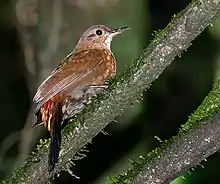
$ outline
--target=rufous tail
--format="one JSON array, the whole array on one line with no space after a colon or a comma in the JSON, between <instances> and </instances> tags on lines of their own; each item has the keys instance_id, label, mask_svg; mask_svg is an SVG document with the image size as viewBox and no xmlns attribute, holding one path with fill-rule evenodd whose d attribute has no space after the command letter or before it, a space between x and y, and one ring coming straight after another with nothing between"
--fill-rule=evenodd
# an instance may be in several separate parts
<instances>
[{"instance_id":1,"label":"rufous tail","mask_svg":"<svg viewBox=\"0 0 220 184\"><path fill-rule=\"evenodd\" d=\"M37 122L32 126L35 127L42 124L43 124L46 129L50 132L51 140L49 149L48 160L48 170L49 172L53 170L55 167L56 163L58 163L59 154L60 150L61 142L61 132L62 128L61 125L63 116L62 115L62 102L59 97L60 96L55 96L49 100L44 104L42 106L35 114L37 117Z\"/></svg>"}]
</instances>

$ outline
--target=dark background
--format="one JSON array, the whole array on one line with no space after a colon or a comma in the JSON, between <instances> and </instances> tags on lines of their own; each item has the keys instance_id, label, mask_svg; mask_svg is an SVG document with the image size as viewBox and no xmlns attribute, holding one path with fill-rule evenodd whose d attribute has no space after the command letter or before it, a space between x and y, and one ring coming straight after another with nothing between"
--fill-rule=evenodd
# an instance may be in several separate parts
<instances>
[{"instance_id":1,"label":"dark background","mask_svg":"<svg viewBox=\"0 0 220 184\"><path fill-rule=\"evenodd\" d=\"M27 154L35 145L38 139L49 136L41 129L29 130L31 125L27 118L31 105L31 99L38 85L67 54L73 49L76 42L85 29L94 24L105 24L113 27L130 25L132 30L120 37L116 38L112 45L113 50L119 62L118 67L120 73L138 57L143 49L148 45L150 40L154 38L154 31L165 28L175 14L184 9L190 1L184 0L139 0L135 1L131 0L51 0L45 1L29 0L19 0L15 1L1 0L0 5L0 113L0 180L9 177L13 168L20 165ZM87 148L89 152L86 158L76 162L73 171L80 179L76 179L63 172L53 183L57 183L106 183L106 176L112 176L123 171L129 163L129 159L134 159L149 152L160 144L156 136L161 140L165 140L178 133L181 124L185 123L190 115L201 103L210 90L219 73L220 19L217 19L213 26L208 28L194 41L192 45L181 57L176 59L154 83L148 91L144 93L143 101L125 112L122 116L117 118L118 124L112 124L105 129L110 135L99 134ZM179 178L172 183L178 184L201 184L219 182L220 168L219 170L220 158L219 154L214 154L193 171L184 175L185 179ZM26 138L22 137L29 131ZM28 143L27 138L33 140Z\"/></svg>"}]
</instances>

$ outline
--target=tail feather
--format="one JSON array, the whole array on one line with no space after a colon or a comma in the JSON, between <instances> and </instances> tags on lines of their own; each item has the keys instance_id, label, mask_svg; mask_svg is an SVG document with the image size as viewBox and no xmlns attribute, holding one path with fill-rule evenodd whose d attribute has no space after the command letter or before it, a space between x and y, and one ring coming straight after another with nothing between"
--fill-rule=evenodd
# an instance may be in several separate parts
<instances>
[{"instance_id":1,"label":"tail feather","mask_svg":"<svg viewBox=\"0 0 220 184\"><path fill-rule=\"evenodd\" d=\"M51 137L50 148L48 156L48 166L49 166L48 170L51 171L54 169L56 163L58 163L59 154L61 142L61 130L59 129L57 130L52 130L51 133Z\"/></svg>"},{"instance_id":2,"label":"tail feather","mask_svg":"<svg viewBox=\"0 0 220 184\"><path fill-rule=\"evenodd\" d=\"M55 164L58 163L59 154L61 143L61 130L62 112L62 108L60 104L57 104L57 108L56 106L53 116L54 115L52 119L51 125L51 129L50 133L51 135L51 139L49 151L48 158L48 170L51 171L55 168Z\"/></svg>"},{"instance_id":3,"label":"tail feather","mask_svg":"<svg viewBox=\"0 0 220 184\"><path fill-rule=\"evenodd\" d=\"M35 114L37 118L37 119L36 123L31 126L34 128L38 126L43 124L42 119L42 115L39 109Z\"/></svg>"}]
</instances>

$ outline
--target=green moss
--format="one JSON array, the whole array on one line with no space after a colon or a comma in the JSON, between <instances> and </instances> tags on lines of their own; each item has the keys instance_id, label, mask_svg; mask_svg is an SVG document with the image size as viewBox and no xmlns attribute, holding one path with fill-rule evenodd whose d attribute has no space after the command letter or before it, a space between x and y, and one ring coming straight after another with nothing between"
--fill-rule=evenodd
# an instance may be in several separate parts
<instances>
[{"instance_id":1,"label":"green moss","mask_svg":"<svg viewBox=\"0 0 220 184\"><path fill-rule=\"evenodd\" d=\"M186 132L190 129L195 128L193 127L197 126L202 123L202 124L207 120L214 115L219 112L220 108L220 80L217 80L214 84L213 88L206 97L203 102L197 109L189 118L187 122L181 128L180 133L182 133Z\"/></svg>"},{"instance_id":2,"label":"green moss","mask_svg":"<svg viewBox=\"0 0 220 184\"><path fill-rule=\"evenodd\" d=\"M110 184L128 184L133 183L133 181L142 169L142 168L148 164L149 165L153 160L159 156L161 157L166 149L168 148L168 146L172 144L176 138L172 138L168 141L162 144L160 148L157 148L152 151L146 155L144 156L140 156L137 161L131 160L131 162L130 167L122 174L116 175L118 176L108 178L109 181L107 182Z\"/></svg>"},{"instance_id":3,"label":"green moss","mask_svg":"<svg viewBox=\"0 0 220 184\"><path fill-rule=\"evenodd\" d=\"M88 114L88 113L92 113L100 104L100 103L103 99L107 98L112 89L113 89L120 84L123 80L121 79L123 76L115 78L109 80L110 85L111 84L109 89L105 92L100 94L95 97L92 98L92 103L85 107L80 114L75 116L75 117L70 119L70 121L67 126L66 126L62 132L62 136L65 138L66 137L71 134L70 133L74 132L75 128L80 125L83 125L84 121L84 120ZM22 181L25 181L29 175L28 172L29 168L35 163L40 162L40 159L43 154L47 152L49 148L49 144L50 140L46 139L44 140L40 140L40 141L35 150L31 153L29 155L24 164L19 168L14 170L10 179L9 183L18 183Z\"/></svg>"},{"instance_id":4,"label":"green moss","mask_svg":"<svg viewBox=\"0 0 220 184\"><path fill-rule=\"evenodd\" d=\"M40 162L41 155L45 152L48 151L49 144L49 140L43 139L45 140L40 140L40 143L38 144L36 149L28 155L28 157L25 161L24 165L19 168L15 169L13 173L12 172L12 177L10 178L9 183L20 183L22 180L23 182L27 179L28 175L28 171L29 167L35 163Z\"/></svg>"},{"instance_id":5,"label":"green moss","mask_svg":"<svg viewBox=\"0 0 220 184\"><path fill-rule=\"evenodd\" d=\"M181 128L178 136L176 136L172 137L169 141L164 142L160 147L161 148L157 148L146 155L145 156L141 156L137 161L132 161L130 167L125 172L114 177L109 178L109 183L112 184L127 184L132 183L134 179L142 169L144 166L149 165L151 161L159 156L163 156L162 155L169 147L173 143L178 140L178 138L182 136L190 130L194 129L195 128L201 124L203 124L210 118L214 115L219 112L220 108L220 80L217 80L214 85L213 88L204 100L203 102L194 113L190 116L188 120Z\"/></svg>"}]
</instances>

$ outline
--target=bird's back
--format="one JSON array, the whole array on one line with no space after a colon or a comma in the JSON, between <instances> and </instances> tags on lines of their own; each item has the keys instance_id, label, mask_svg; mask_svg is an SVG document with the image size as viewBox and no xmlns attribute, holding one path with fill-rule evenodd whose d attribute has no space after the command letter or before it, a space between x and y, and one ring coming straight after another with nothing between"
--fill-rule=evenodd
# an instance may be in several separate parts
<instances>
[{"instance_id":1,"label":"bird's back","mask_svg":"<svg viewBox=\"0 0 220 184\"><path fill-rule=\"evenodd\" d=\"M83 50L79 52L70 54L44 81L39 87L33 100L37 105L37 111L43 104L56 95L59 94L66 96L70 96L72 98L78 98L83 88L88 85L95 85L102 84L109 78L115 75L116 71L116 62L114 57L110 50L103 49L93 49L89 50Z\"/></svg>"}]
</instances>

